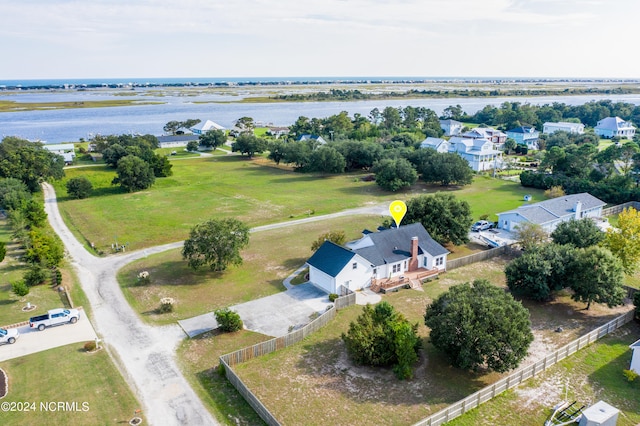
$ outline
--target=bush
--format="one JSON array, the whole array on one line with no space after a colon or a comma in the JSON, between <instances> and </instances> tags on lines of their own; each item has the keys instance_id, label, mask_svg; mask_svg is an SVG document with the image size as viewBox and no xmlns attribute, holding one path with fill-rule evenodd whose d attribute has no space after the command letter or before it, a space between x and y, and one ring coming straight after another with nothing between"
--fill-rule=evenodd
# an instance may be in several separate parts
<instances>
[{"instance_id":1,"label":"bush","mask_svg":"<svg viewBox=\"0 0 640 426\"><path fill-rule=\"evenodd\" d=\"M30 287L42 284L46 281L48 275L48 271L38 265L35 265L25 273L24 277L24 282Z\"/></svg>"},{"instance_id":2,"label":"bush","mask_svg":"<svg viewBox=\"0 0 640 426\"><path fill-rule=\"evenodd\" d=\"M139 273L137 277L138 279L138 283L142 285L145 285L150 283L150 275L148 271L143 271Z\"/></svg>"},{"instance_id":3,"label":"bush","mask_svg":"<svg viewBox=\"0 0 640 426\"><path fill-rule=\"evenodd\" d=\"M174 303L175 303L174 299L169 297L166 297L161 299L160 303L159 312L162 313L169 313L173 311Z\"/></svg>"},{"instance_id":4,"label":"bush","mask_svg":"<svg viewBox=\"0 0 640 426\"><path fill-rule=\"evenodd\" d=\"M216 319L219 325L219 329L225 332L234 332L243 329L243 323L238 313L234 312L227 308L215 310Z\"/></svg>"},{"instance_id":5,"label":"bush","mask_svg":"<svg viewBox=\"0 0 640 426\"><path fill-rule=\"evenodd\" d=\"M93 188L91 183L87 177L83 176L79 176L70 179L66 185L67 192L70 197L78 199L83 199L89 197Z\"/></svg>"},{"instance_id":6,"label":"bush","mask_svg":"<svg viewBox=\"0 0 640 426\"><path fill-rule=\"evenodd\" d=\"M633 299L633 303L636 308L635 309L636 318L640 319L640 291L636 291L634 294Z\"/></svg>"},{"instance_id":7,"label":"bush","mask_svg":"<svg viewBox=\"0 0 640 426\"><path fill-rule=\"evenodd\" d=\"M62 274L60 270L56 268L53 272L52 275L53 275L54 283L57 285L62 285Z\"/></svg>"},{"instance_id":8,"label":"bush","mask_svg":"<svg viewBox=\"0 0 640 426\"><path fill-rule=\"evenodd\" d=\"M623 370L623 374L629 383L634 382L639 375L635 371L631 370L625 370L627 369Z\"/></svg>"},{"instance_id":9,"label":"bush","mask_svg":"<svg viewBox=\"0 0 640 426\"><path fill-rule=\"evenodd\" d=\"M13 293L20 297L23 297L30 293L28 292L30 291L29 286L26 285L24 281L17 281L11 284Z\"/></svg>"},{"instance_id":10,"label":"bush","mask_svg":"<svg viewBox=\"0 0 640 426\"><path fill-rule=\"evenodd\" d=\"M339 295L334 293L330 293L332 294L329 294L328 299L329 297L329 301L333 303L338 297L339 299Z\"/></svg>"},{"instance_id":11,"label":"bush","mask_svg":"<svg viewBox=\"0 0 640 426\"><path fill-rule=\"evenodd\" d=\"M85 343L84 346L85 351L90 352L92 352L96 350L96 342L94 341L89 341Z\"/></svg>"}]
</instances>

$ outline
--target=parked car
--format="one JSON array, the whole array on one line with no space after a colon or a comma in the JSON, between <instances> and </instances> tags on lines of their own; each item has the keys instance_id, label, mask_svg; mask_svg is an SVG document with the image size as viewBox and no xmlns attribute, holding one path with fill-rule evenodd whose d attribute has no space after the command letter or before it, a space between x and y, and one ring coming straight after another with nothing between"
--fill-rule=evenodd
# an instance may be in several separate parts
<instances>
[{"instance_id":1,"label":"parked car","mask_svg":"<svg viewBox=\"0 0 640 426\"><path fill-rule=\"evenodd\" d=\"M485 220L480 220L472 225L471 230L475 232L477 232L487 230L492 228L494 224L490 222Z\"/></svg>"},{"instance_id":2,"label":"parked car","mask_svg":"<svg viewBox=\"0 0 640 426\"><path fill-rule=\"evenodd\" d=\"M45 327L67 323L75 324L80 317L80 312L76 309L65 309L59 308L57 309L49 310L47 314L37 316L30 318L29 323L30 328L36 328L41 331L45 329Z\"/></svg>"},{"instance_id":3,"label":"parked car","mask_svg":"<svg viewBox=\"0 0 640 426\"><path fill-rule=\"evenodd\" d=\"M4 343L13 344L19 336L19 332L16 328L6 329L0 328L0 343Z\"/></svg>"}]
</instances>

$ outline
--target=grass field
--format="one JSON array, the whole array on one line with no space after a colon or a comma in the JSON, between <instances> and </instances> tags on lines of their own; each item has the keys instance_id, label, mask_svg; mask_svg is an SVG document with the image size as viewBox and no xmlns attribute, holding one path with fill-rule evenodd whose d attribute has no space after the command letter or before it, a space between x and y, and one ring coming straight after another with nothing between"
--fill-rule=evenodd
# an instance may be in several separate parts
<instances>
[{"instance_id":1,"label":"grass field","mask_svg":"<svg viewBox=\"0 0 640 426\"><path fill-rule=\"evenodd\" d=\"M542 425L551 413L553 406L564 400L577 401L578 406L591 404L602 400L621 410L618 420L618 426L631 426L640 424L640 378L633 383L628 383L621 371L629 368L631 353L628 346L635 341L640 334L640 324L633 322L564 360L544 373L484 404L447 424L451 426L473 426L482 424L536 426Z\"/></svg>"},{"instance_id":2,"label":"grass field","mask_svg":"<svg viewBox=\"0 0 640 426\"><path fill-rule=\"evenodd\" d=\"M235 217L253 226L305 217L311 213L319 215L367 205L389 202L395 199L407 199L418 194L433 193L441 190L454 191L457 197L469 201L475 218L483 214L493 215L498 212L521 206L524 194L532 194L535 202L543 199L542 192L523 187L516 183L485 177L477 177L472 185L459 189L450 189L418 183L406 192L396 193L383 192L375 183L361 180L362 174L321 175L296 173L274 167L262 166L239 156L201 158L173 162L173 177L158 179L150 190L133 193L124 193L111 183L115 172L105 167L66 169L66 178L55 183L63 218L81 241L93 242L100 250L108 250L115 240L122 244L129 243L129 249L137 249L185 239L190 229L196 224L213 217ZM94 196L83 200L71 200L66 195L65 184L68 179L80 175L86 175L93 183Z\"/></svg>"},{"instance_id":3,"label":"grass field","mask_svg":"<svg viewBox=\"0 0 640 426\"><path fill-rule=\"evenodd\" d=\"M249 247L242 252L243 265L231 268L223 274L204 269L194 273L181 258L180 250L173 250L149 257L130 264L123 268L117 275L125 296L133 308L148 322L163 324L190 317L284 291L282 281L304 263L312 253L310 249L312 243L320 235L331 230L344 230L349 240L358 238L364 228L374 228L380 224L382 219L376 216L362 216L354 220L350 218L340 218L251 234ZM155 312L162 297L172 297L177 301L173 313L161 314ZM137 285L137 274L144 270L150 273L151 283L147 285Z\"/></svg>"},{"instance_id":4,"label":"grass field","mask_svg":"<svg viewBox=\"0 0 640 426\"><path fill-rule=\"evenodd\" d=\"M453 285L478 278L487 278L498 285L504 285L504 269L507 258L497 258L490 261L471 265L448 272L439 279L426 284L424 292L406 290L383 296L411 321L419 324L419 333L426 343L413 380L399 382L390 370L369 368L353 365L346 355L340 336L361 311L361 307L354 306L340 311L332 323L299 344L237 366L237 370L249 387L284 424L410 424L501 378L497 373L477 374L460 371L449 366L445 359L428 342L428 330L423 324L424 309L430 300ZM533 360L620 314L621 310L610 310L599 305L587 311L564 295L550 304L525 304L532 314L532 322L536 341L531 349ZM181 358L187 371L203 371L209 379L215 374L212 368L217 362L219 336L203 335L196 341L184 343ZM230 392L213 385L209 392ZM566 332L554 333L557 326L563 326ZM232 345L225 348L231 350L240 348ZM191 358L192 353L198 353L197 358ZM235 398L233 392L227 398Z\"/></svg>"},{"instance_id":5,"label":"grass field","mask_svg":"<svg viewBox=\"0 0 640 426\"><path fill-rule=\"evenodd\" d=\"M102 425L127 424L140 406L136 399L104 350L91 354L85 352L81 342L0 363L0 367L7 374L9 381L9 393L1 402L16 403L33 402L36 408L28 412L1 412L0 421L3 426L60 425ZM40 403L59 402L75 403L78 408L71 411L58 410L53 412L40 409Z\"/></svg>"},{"instance_id":6,"label":"grass field","mask_svg":"<svg viewBox=\"0 0 640 426\"><path fill-rule=\"evenodd\" d=\"M162 102L156 102L120 99L122 100L83 101L77 102L42 102L38 103L32 102L18 102L6 100L0 100L0 112L9 112L24 111L41 110L64 109L91 108L122 106L147 105L158 104Z\"/></svg>"}]
</instances>

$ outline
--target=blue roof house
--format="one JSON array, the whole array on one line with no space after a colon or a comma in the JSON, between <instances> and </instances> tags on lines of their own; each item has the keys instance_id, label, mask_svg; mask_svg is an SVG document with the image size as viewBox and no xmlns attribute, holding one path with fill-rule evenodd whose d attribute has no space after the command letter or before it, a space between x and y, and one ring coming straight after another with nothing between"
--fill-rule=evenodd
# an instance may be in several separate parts
<instances>
[{"instance_id":1,"label":"blue roof house","mask_svg":"<svg viewBox=\"0 0 640 426\"><path fill-rule=\"evenodd\" d=\"M538 150L539 131L538 131L533 127L525 126L522 126L509 130L506 133L508 137L514 139L518 145L526 145L529 150Z\"/></svg>"},{"instance_id":2,"label":"blue roof house","mask_svg":"<svg viewBox=\"0 0 640 426\"><path fill-rule=\"evenodd\" d=\"M373 280L380 280L400 276L407 272L419 271L446 270L446 259L449 251L432 239L421 223L415 223L398 228L386 229L379 232L364 231L361 239L347 243L346 248L327 241L307 260L310 282L328 293L343 294L348 291L356 291L371 286Z\"/></svg>"}]
</instances>

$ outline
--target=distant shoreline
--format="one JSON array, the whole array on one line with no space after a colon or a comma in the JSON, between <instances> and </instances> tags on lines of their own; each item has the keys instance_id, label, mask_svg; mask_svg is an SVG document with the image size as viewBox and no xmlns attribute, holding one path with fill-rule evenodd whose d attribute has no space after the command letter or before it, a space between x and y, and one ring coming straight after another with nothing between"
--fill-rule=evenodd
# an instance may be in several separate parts
<instances>
[{"instance_id":1,"label":"distant shoreline","mask_svg":"<svg viewBox=\"0 0 640 426\"><path fill-rule=\"evenodd\" d=\"M0 80L0 91L31 90L79 90L108 88L112 89L164 87L170 88L183 87L291 86L320 85L343 85L412 84L494 84L498 85L507 84L567 83L572 84L640 84L640 79L618 78L522 78L500 77L255 77L253 78L159 78L143 79L139 78L131 79L114 78L96 79L50 79Z\"/></svg>"}]
</instances>

